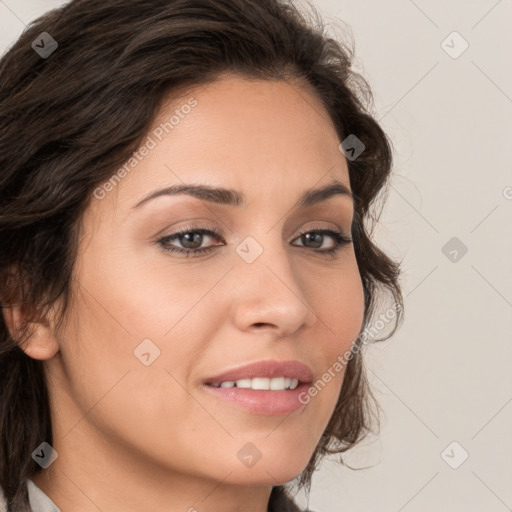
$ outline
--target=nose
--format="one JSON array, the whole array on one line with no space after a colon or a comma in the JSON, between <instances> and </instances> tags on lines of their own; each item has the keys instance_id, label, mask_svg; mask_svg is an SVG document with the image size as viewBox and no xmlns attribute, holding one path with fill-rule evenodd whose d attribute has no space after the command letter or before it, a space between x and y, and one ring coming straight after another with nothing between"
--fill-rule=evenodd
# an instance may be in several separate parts
<instances>
[{"instance_id":1,"label":"nose","mask_svg":"<svg viewBox=\"0 0 512 512\"><path fill-rule=\"evenodd\" d=\"M244 332L268 330L278 336L288 336L303 328L312 326L318 318L308 301L306 284L298 268L290 264L290 259L284 247L280 246L272 249L266 248L256 260L250 263L240 258L232 274L231 279L236 280L233 305L234 309L234 321L237 327Z\"/></svg>"}]
</instances>

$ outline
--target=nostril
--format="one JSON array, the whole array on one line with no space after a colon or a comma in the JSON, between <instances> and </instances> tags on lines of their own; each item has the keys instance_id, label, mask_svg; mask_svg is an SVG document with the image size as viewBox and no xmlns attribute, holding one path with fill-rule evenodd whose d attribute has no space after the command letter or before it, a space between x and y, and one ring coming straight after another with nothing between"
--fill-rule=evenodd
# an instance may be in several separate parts
<instances>
[{"instance_id":1,"label":"nostril","mask_svg":"<svg viewBox=\"0 0 512 512\"><path fill-rule=\"evenodd\" d=\"M261 328L266 327L275 327L275 324L270 323L266 322L258 322L251 324L255 327Z\"/></svg>"}]
</instances>

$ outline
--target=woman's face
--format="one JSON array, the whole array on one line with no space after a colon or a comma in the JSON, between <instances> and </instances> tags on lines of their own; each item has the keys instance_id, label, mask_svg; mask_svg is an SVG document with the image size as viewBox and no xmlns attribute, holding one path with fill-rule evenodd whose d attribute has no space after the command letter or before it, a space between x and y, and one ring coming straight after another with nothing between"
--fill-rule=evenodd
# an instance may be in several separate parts
<instances>
[{"instance_id":1,"label":"woman's face","mask_svg":"<svg viewBox=\"0 0 512 512\"><path fill-rule=\"evenodd\" d=\"M79 465L93 465L100 473L110 459L117 469L140 479L173 474L246 485L274 485L294 479L307 464L333 412L342 385L343 371L337 372L305 406L297 400L297 390L278 390L293 365L275 369L264 366L256 370L251 387L265 386L269 377L276 390L250 390L240 387L214 388L204 383L221 374L255 362L298 362L310 368L310 378L302 374L302 380L318 381L352 345L361 330L364 309L363 289L352 243L341 245L333 255L324 252L337 246L337 238L320 230L329 230L350 236L354 207L349 194L316 195L307 205L296 204L308 190L325 188L335 180L351 190L347 166L337 134L319 100L303 88L283 82L253 81L227 76L217 82L190 90L186 95L165 104L138 155L111 186L100 184L83 218L83 226L74 273L72 302L57 337L60 353L46 362L54 409L54 447L60 455L54 465L69 463L68 476L79 475ZM144 201L149 196L166 188L190 184L227 189L244 198L234 205L229 194L160 194ZM171 252L200 249L200 254ZM183 227L189 234L172 236ZM233 376L247 381L248 373ZM220 234L201 234L203 228Z\"/></svg>"}]
</instances>

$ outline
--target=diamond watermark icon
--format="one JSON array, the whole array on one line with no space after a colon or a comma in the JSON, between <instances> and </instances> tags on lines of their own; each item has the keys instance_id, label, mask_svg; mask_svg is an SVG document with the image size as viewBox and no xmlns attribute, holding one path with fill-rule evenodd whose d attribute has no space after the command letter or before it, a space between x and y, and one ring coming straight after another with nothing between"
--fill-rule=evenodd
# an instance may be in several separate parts
<instances>
[{"instance_id":1,"label":"diamond watermark icon","mask_svg":"<svg viewBox=\"0 0 512 512\"><path fill-rule=\"evenodd\" d=\"M54 450L52 446L46 442L42 442L32 453L32 458L44 469L48 468L58 457L58 453Z\"/></svg>"},{"instance_id":2,"label":"diamond watermark icon","mask_svg":"<svg viewBox=\"0 0 512 512\"><path fill-rule=\"evenodd\" d=\"M58 43L46 32L42 32L32 43L32 47L41 57L45 59L49 57L58 47Z\"/></svg>"},{"instance_id":3,"label":"diamond watermark icon","mask_svg":"<svg viewBox=\"0 0 512 512\"><path fill-rule=\"evenodd\" d=\"M441 458L453 469L457 469L466 461L469 456L468 452L456 441L452 441L441 453Z\"/></svg>"},{"instance_id":4,"label":"diamond watermark icon","mask_svg":"<svg viewBox=\"0 0 512 512\"><path fill-rule=\"evenodd\" d=\"M452 59L456 59L460 57L467 49L469 47L469 43L465 40L461 34L456 31L452 31L441 43L441 47Z\"/></svg>"},{"instance_id":5,"label":"diamond watermark icon","mask_svg":"<svg viewBox=\"0 0 512 512\"><path fill-rule=\"evenodd\" d=\"M446 257L453 263L458 263L464 256L468 252L468 248L460 239L456 237L452 237L442 248L441 250Z\"/></svg>"},{"instance_id":6,"label":"diamond watermark icon","mask_svg":"<svg viewBox=\"0 0 512 512\"><path fill-rule=\"evenodd\" d=\"M251 442L247 442L237 453L237 457L246 467L251 468L262 458L262 454L260 450Z\"/></svg>"},{"instance_id":7,"label":"diamond watermark icon","mask_svg":"<svg viewBox=\"0 0 512 512\"><path fill-rule=\"evenodd\" d=\"M237 254L243 258L247 263L251 263L255 261L263 252L263 248L253 237L249 236L244 239L236 248Z\"/></svg>"},{"instance_id":8,"label":"diamond watermark icon","mask_svg":"<svg viewBox=\"0 0 512 512\"><path fill-rule=\"evenodd\" d=\"M151 365L160 355L160 350L156 344L152 340L148 339L144 339L134 350L134 354L140 362L146 366Z\"/></svg>"},{"instance_id":9,"label":"diamond watermark icon","mask_svg":"<svg viewBox=\"0 0 512 512\"><path fill-rule=\"evenodd\" d=\"M354 134L351 134L345 138L339 146L338 148L345 156L348 160L353 161L357 159L362 153L365 149L365 146L361 140Z\"/></svg>"}]
</instances>

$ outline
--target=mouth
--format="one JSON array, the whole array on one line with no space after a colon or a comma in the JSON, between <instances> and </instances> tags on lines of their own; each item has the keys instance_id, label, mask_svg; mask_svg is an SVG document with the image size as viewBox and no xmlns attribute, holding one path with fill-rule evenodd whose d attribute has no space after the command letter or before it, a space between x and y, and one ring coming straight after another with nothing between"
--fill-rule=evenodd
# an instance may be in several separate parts
<instances>
[{"instance_id":1,"label":"mouth","mask_svg":"<svg viewBox=\"0 0 512 512\"><path fill-rule=\"evenodd\" d=\"M227 402L231 405L256 414L267 415L277 415L288 414L306 404L300 398L308 389L313 380L313 373L309 367L297 361L262 361L234 369L204 380L203 387L210 395Z\"/></svg>"},{"instance_id":2,"label":"mouth","mask_svg":"<svg viewBox=\"0 0 512 512\"><path fill-rule=\"evenodd\" d=\"M254 378L248 378L244 379L223 381L219 383L209 383L205 384L208 385L219 388L232 388L234 387L243 389L264 390L280 391L296 389L299 384L305 384L296 378L282 377L275 377L271 378L263 377L258 377Z\"/></svg>"}]
</instances>

